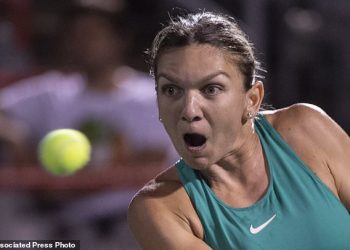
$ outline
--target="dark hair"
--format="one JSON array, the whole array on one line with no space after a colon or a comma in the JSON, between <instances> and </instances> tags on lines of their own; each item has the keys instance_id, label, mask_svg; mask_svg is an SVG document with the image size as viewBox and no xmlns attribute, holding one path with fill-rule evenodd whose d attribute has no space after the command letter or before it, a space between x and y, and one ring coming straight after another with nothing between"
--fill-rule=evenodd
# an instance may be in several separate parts
<instances>
[{"instance_id":1,"label":"dark hair","mask_svg":"<svg viewBox=\"0 0 350 250\"><path fill-rule=\"evenodd\" d=\"M227 16L210 12L202 12L195 14L188 14L184 16L179 16L175 19L171 18L169 23L158 33L153 41L152 46L148 51L150 67L150 71L153 76L156 76L158 59L163 52L168 49L177 47L181 47L193 44L208 44L221 49L228 51L238 65L245 78L245 89L248 90L254 82L255 78L259 76L257 72L261 69L260 64L255 57L252 44L248 40L247 36L240 28L236 22L232 17Z\"/></svg>"}]
</instances>

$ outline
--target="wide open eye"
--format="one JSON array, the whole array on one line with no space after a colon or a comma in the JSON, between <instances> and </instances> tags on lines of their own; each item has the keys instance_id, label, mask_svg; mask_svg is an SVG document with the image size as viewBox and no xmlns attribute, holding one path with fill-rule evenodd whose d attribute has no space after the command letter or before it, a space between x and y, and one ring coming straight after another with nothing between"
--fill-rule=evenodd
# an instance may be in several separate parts
<instances>
[{"instance_id":1,"label":"wide open eye","mask_svg":"<svg viewBox=\"0 0 350 250\"><path fill-rule=\"evenodd\" d=\"M165 95L170 97L179 95L180 93L181 95L181 89L178 87L174 85L163 85L161 89L163 94L165 94Z\"/></svg>"},{"instance_id":2,"label":"wide open eye","mask_svg":"<svg viewBox=\"0 0 350 250\"><path fill-rule=\"evenodd\" d=\"M215 84L211 84L206 86L202 89L202 92L207 95L212 96L216 95L222 92L222 90L223 90L221 86Z\"/></svg>"},{"instance_id":3,"label":"wide open eye","mask_svg":"<svg viewBox=\"0 0 350 250\"><path fill-rule=\"evenodd\" d=\"M194 133L188 133L184 135L184 139L186 143L188 146L197 147L202 146L206 141L207 140L206 137L200 134Z\"/></svg>"}]
</instances>

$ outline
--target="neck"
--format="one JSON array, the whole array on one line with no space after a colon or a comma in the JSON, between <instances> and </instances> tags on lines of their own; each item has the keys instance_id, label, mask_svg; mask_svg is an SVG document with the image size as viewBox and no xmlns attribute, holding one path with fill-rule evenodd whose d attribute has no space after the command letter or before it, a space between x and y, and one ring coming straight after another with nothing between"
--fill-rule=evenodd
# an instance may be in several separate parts
<instances>
[{"instance_id":1,"label":"neck","mask_svg":"<svg viewBox=\"0 0 350 250\"><path fill-rule=\"evenodd\" d=\"M268 172L261 144L258 136L252 128L251 130L242 137L242 140L238 140L236 149L232 151L216 164L212 166L207 170L202 173L213 190L218 196L231 205L240 206L244 206L255 203L266 191L268 184Z\"/></svg>"}]
</instances>

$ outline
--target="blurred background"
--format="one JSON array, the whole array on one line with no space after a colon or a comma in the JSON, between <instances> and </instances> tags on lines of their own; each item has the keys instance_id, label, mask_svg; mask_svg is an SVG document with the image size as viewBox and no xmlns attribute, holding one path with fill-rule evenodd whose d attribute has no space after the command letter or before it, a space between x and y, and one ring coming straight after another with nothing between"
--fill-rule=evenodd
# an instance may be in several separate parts
<instances>
[{"instance_id":1,"label":"blurred background","mask_svg":"<svg viewBox=\"0 0 350 250\"><path fill-rule=\"evenodd\" d=\"M217 11L234 16L255 45L258 57L266 71L265 78L266 97L265 102L273 108L279 108L298 102L314 103L323 109L350 134L350 125L350 2L346 0L179 0L150 0L146 1L128 0L0 0L0 229L0 240L17 240L71 239L81 241L81 249L138 249L126 224L126 210L131 197L150 178L176 160L177 156L158 120L152 79L148 75L148 68L144 54L156 33L171 15L201 10ZM37 148L41 138L49 131L60 127L72 127L85 132L93 144L93 152L90 164L83 170L72 176L56 177L44 171L37 159Z\"/></svg>"}]
</instances>

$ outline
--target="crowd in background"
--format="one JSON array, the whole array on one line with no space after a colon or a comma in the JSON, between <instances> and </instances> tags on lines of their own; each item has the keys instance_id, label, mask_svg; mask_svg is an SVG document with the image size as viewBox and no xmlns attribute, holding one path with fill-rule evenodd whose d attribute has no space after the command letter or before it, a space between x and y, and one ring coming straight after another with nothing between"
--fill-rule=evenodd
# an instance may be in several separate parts
<instances>
[{"instance_id":1,"label":"crowd in background","mask_svg":"<svg viewBox=\"0 0 350 250\"><path fill-rule=\"evenodd\" d=\"M0 0L0 168L33 165L37 164L36 149L41 138L50 130L62 127L76 128L86 133L93 144L91 167L110 167L149 163L168 165L178 158L158 119L153 80L148 74L144 53L162 22L171 14L203 9L222 12L234 16L257 46L258 56L267 72L265 82L267 93L266 103L278 108L297 102L308 102L320 106L349 133L350 129L350 117L347 110L350 105L350 50L349 46L350 4L347 0L336 1L246 0L201 0L191 1L171 0L131 1L113 0L87 1ZM52 231L47 229L53 221L28 215L37 207L31 195L2 193L1 216L8 225L7 237L31 237L57 237L63 233L58 226L50 236L39 233ZM136 248L125 226L125 218L108 218L99 221L92 226L98 229L99 236L86 229L71 233L71 237L89 239L93 249L103 249L102 243L114 245L117 240L122 250L128 244L128 249ZM105 192L90 200L92 205L111 198ZM123 197L123 202L128 201L131 193L122 193L116 199ZM100 247L93 246L92 241L101 236ZM100 235L106 235L109 227L110 241ZM119 230L112 228L118 219ZM28 223L28 230L18 228ZM16 203L16 210L12 208L11 203ZM4 228L0 228L0 234L4 233Z\"/></svg>"}]
</instances>

